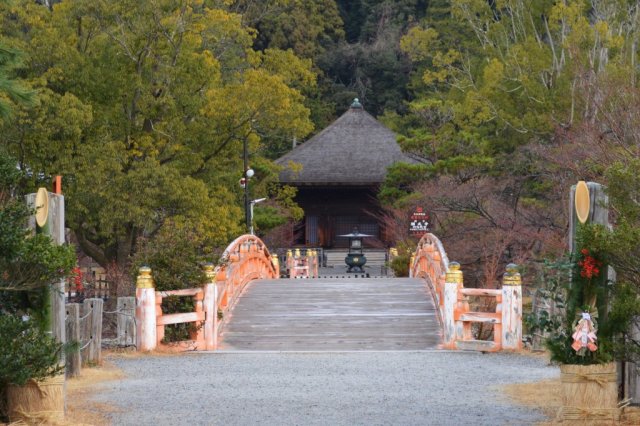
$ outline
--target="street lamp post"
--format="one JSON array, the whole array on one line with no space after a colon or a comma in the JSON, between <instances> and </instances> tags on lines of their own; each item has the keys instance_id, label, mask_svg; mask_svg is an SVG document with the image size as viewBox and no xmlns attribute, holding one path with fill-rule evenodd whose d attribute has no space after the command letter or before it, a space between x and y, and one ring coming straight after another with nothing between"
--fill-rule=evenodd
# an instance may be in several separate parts
<instances>
[{"instance_id":1,"label":"street lamp post","mask_svg":"<svg viewBox=\"0 0 640 426\"><path fill-rule=\"evenodd\" d=\"M250 168L246 168L244 173L244 177L241 180L241 185L244 189L244 201L245 215L245 219L247 230L248 230L252 227L251 220L251 204L249 190L249 183L250 179L254 176L254 170Z\"/></svg>"},{"instance_id":2,"label":"street lamp post","mask_svg":"<svg viewBox=\"0 0 640 426\"><path fill-rule=\"evenodd\" d=\"M259 198L261 199L257 199L250 201L250 210L249 208L250 213L250 217L249 221L250 225L249 228L251 236L252 235L254 235L253 216L253 211L255 204L259 203L266 200L266 198Z\"/></svg>"},{"instance_id":3,"label":"street lamp post","mask_svg":"<svg viewBox=\"0 0 640 426\"><path fill-rule=\"evenodd\" d=\"M251 227L249 207L249 180L252 175L253 177L253 170L249 168L248 161L248 145L246 137L243 142L243 163L244 185L244 200L245 220L245 224L248 231ZM251 171L251 176L249 176L249 171Z\"/></svg>"}]
</instances>

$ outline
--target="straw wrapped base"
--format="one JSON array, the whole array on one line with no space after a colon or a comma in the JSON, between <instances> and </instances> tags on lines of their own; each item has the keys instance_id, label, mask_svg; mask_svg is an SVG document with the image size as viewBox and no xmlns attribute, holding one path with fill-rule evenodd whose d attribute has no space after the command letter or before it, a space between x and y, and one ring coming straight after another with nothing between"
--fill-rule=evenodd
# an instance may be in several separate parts
<instances>
[{"instance_id":1,"label":"straw wrapped base","mask_svg":"<svg viewBox=\"0 0 640 426\"><path fill-rule=\"evenodd\" d=\"M562 406L558 413L556 420L563 423L588 424L609 424L620 420L620 410L618 406L618 397L616 363L608 364L584 365L561 365Z\"/></svg>"},{"instance_id":2,"label":"straw wrapped base","mask_svg":"<svg viewBox=\"0 0 640 426\"><path fill-rule=\"evenodd\" d=\"M23 422L27 424L61 424L64 420L64 375L60 375L40 381L31 380L23 386L10 385L7 389L7 405L9 417L11 422Z\"/></svg>"}]
</instances>

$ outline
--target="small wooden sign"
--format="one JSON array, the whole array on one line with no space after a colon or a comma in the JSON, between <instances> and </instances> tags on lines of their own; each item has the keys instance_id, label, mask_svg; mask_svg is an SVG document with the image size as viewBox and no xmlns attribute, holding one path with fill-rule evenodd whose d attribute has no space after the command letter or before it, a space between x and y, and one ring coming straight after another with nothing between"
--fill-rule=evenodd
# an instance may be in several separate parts
<instances>
[{"instance_id":1,"label":"small wooden sign","mask_svg":"<svg viewBox=\"0 0 640 426\"><path fill-rule=\"evenodd\" d=\"M582 224L586 223L589 217L590 209L590 196L588 187L585 181L579 181L576 186L575 195L575 209L578 220Z\"/></svg>"},{"instance_id":2,"label":"small wooden sign","mask_svg":"<svg viewBox=\"0 0 640 426\"><path fill-rule=\"evenodd\" d=\"M422 207L417 207L415 211L411 216L411 220L410 224L409 229L410 234L418 237L422 237L422 236L430 231L429 215L425 212L424 212Z\"/></svg>"}]
</instances>

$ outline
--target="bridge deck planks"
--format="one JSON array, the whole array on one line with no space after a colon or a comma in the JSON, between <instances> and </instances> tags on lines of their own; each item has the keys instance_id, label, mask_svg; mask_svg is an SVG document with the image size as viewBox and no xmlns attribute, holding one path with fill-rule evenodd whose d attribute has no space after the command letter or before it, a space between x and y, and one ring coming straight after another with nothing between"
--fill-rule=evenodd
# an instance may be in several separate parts
<instances>
[{"instance_id":1,"label":"bridge deck planks","mask_svg":"<svg viewBox=\"0 0 640 426\"><path fill-rule=\"evenodd\" d=\"M269 281L256 281L250 284L225 322L221 337L221 350L312 351L373 350L412 350L436 348L442 338L434 303L423 282L415 279L359 279L343 280L329 279L295 280L282 279Z\"/></svg>"}]
</instances>

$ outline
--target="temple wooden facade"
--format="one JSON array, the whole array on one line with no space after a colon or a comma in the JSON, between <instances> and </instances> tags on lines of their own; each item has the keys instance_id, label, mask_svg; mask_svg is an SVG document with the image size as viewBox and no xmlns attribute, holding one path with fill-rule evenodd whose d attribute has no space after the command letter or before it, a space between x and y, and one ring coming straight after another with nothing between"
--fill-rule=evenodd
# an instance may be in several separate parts
<instances>
[{"instance_id":1,"label":"temple wooden facade","mask_svg":"<svg viewBox=\"0 0 640 426\"><path fill-rule=\"evenodd\" d=\"M375 236L365 239L365 245L382 247L391 243L380 220L380 206L377 200L377 192L386 175L388 167L397 162L413 162L403 154L396 140L396 135L364 110L356 99L350 109L329 126L276 161L284 168L280 175L280 182L299 188L296 200L306 213L301 225L297 244L314 247L333 248L346 246L348 240L338 235L351 233L355 227L362 233Z\"/></svg>"}]
</instances>

